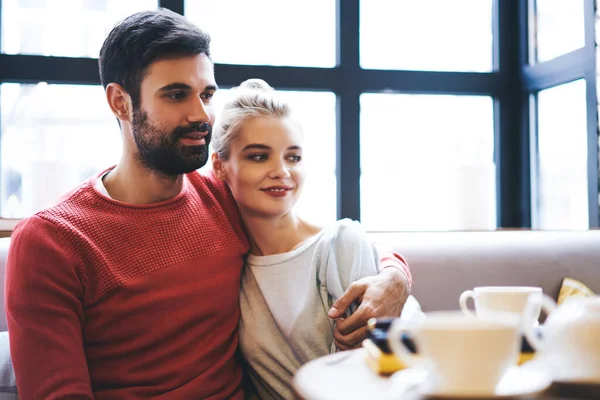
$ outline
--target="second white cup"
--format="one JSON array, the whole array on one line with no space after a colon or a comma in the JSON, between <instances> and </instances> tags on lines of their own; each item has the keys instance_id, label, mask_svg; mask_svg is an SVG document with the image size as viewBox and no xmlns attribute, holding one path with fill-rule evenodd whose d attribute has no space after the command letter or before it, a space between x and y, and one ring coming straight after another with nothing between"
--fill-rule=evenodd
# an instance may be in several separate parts
<instances>
[{"instance_id":1,"label":"second white cup","mask_svg":"<svg viewBox=\"0 0 600 400\"><path fill-rule=\"evenodd\" d=\"M472 290L467 290L461 294L459 301L460 309L467 315L476 316L480 318L486 318L495 313L502 312L506 312L517 315L523 319L525 315L525 311L528 301L530 295L537 296L541 299L542 291L541 287L513 286L483 286L481 287L476 287ZM531 320L526 323L533 325L537 322L540 312L540 307L538 307L537 312L527 317ZM467 304L469 298L473 299L475 307L475 313L470 309Z\"/></svg>"}]
</instances>

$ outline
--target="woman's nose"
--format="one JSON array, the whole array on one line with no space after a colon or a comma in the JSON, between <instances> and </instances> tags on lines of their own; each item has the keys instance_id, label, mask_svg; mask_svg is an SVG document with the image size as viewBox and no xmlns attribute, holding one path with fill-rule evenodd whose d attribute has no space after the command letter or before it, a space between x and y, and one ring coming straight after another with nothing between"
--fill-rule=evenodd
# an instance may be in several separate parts
<instances>
[{"instance_id":1,"label":"woman's nose","mask_svg":"<svg viewBox=\"0 0 600 400\"><path fill-rule=\"evenodd\" d=\"M285 162L281 161L279 161L274 165L271 171L270 176L272 179L280 179L289 178L291 175L289 169L285 164Z\"/></svg>"}]
</instances>

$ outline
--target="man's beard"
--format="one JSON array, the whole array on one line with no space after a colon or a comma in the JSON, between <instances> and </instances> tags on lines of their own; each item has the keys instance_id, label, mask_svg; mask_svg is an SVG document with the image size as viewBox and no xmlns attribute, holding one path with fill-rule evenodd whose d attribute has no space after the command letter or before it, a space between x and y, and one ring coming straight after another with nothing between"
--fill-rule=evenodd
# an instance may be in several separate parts
<instances>
[{"instance_id":1,"label":"man's beard","mask_svg":"<svg viewBox=\"0 0 600 400\"><path fill-rule=\"evenodd\" d=\"M133 136L136 143L140 161L146 167L163 175L172 177L194 171L204 166L208 159L208 148L211 138L212 127L206 123L194 123L187 126L180 126L169 132L154 125L149 121L147 113L138 108L133 111ZM192 132L207 132L204 145L188 146L182 144L179 139Z\"/></svg>"}]
</instances>

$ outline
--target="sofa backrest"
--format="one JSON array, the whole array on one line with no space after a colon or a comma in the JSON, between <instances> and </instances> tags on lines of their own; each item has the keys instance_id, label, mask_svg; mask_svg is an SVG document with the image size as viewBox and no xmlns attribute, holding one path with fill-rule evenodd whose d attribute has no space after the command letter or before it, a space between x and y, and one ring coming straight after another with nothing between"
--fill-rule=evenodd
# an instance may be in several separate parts
<instances>
[{"instance_id":1,"label":"sofa backrest","mask_svg":"<svg viewBox=\"0 0 600 400\"><path fill-rule=\"evenodd\" d=\"M7 255L10 242L10 238L0 238L0 290L2 291L0 294L0 331L7 331L6 325L5 306L4 285L5 287L5 271Z\"/></svg>"},{"instance_id":2,"label":"sofa backrest","mask_svg":"<svg viewBox=\"0 0 600 400\"><path fill-rule=\"evenodd\" d=\"M548 294L556 298L563 278L568 276L580 280L600 295L600 231L563 232L529 231L499 231L495 232L431 232L369 233L370 238L405 256L410 266L413 277L413 293L425 311L458 309L458 296L465 290L484 285L509 285L540 286ZM6 330L4 289L6 260L10 238L0 238L0 324L0 331Z\"/></svg>"},{"instance_id":3,"label":"sofa backrest","mask_svg":"<svg viewBox=\"0 0 600 400\"><path fill-rule=\"evenodd\" d=\"M510 285L542 287L545 293L556 299L563 279L569 277L580 280L596 293L600 295L600 231L559 232L555 231L523 231L464 232L370 233L371 238L405 257L411 268L413 279L413 293L425 311L459 309L458 298L463 291L477 286Z\"/></svg>"}]
</instances>

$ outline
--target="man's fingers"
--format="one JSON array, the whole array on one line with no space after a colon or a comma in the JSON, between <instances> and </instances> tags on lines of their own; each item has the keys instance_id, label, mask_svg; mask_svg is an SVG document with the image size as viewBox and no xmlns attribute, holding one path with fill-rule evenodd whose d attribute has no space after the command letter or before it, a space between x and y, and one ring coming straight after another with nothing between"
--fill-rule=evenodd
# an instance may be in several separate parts
<instances>
[{"instance_id":1,"label":"man's fingers","mask_svg":"<svg viewBox=\"0 0 600 400\"><path fill-rule=\"evenodd\" d=\"M342 294L332 306L328 312L328 316L331 318L338 318L343 316L345 312L350 306L354 302L358 300L363 296L367 286L360 283L355 282L350 284L346 291Z\"/></svg>"},{"instance_id":2,"label":"man's fingers","mask_svg":"<svg viewBox=\"0 0 600 400\"><path fill-rule=\"evenodd\" d=\"M336 327L344 336L355 330L361 327L366 326L368 322L371 318L376 316L376 311L373 306L371 302L364 301L357 309L352 315L344 319L340 319L336 321Z\"/></svg>"},{"instance_id":3,"label":"man's fingers","mask_svg":"<svg viewBox=\"0 0 600 400\"><path fill-rule=\"evenodd\" d=\"M349 347L342 344L334 340L334 342L336 346L340 351L344 351L356 349L361 347L361 344L357 344L357 345L353 347Z\"/></svg>"},{"instance_id":4,"label":"man's fingers","mask_svg":"<svg viewBox=\"0 0 600 400\"><path fill-rule=\"evenodd\" d=\"M351 350L352 348L345 345L346 344L341 343L334 339L334 342L339 351L344 351Z\"/></svg>"},{"instance_id":5,"label":"man's fingers","mask_svg":"<svg viewBox=\"0 0 600 400\"><path fill-rule=\"evenodd\" d=\"M336 328L334 332L334 339L337 347L341 350L345 350L353 348L359 347L364 339L367 337L368 331L368 326L363 326L358 329L346 335L344 335Z\"/></svg>"}]
</instances>

